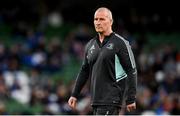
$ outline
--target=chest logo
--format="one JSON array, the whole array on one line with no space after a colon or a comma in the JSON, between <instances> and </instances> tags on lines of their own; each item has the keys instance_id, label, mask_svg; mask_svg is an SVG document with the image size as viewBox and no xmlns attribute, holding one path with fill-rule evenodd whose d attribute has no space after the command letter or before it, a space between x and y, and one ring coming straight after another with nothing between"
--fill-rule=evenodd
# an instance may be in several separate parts
<instances>
[{"instance_id":1,"label":"chest logo","mask_svg":"<svg viewBox=\"0 0 180 116\"><path fill-rule=\"evenodd\" d=\"M90 49L89 48L87 57L89 60L89 57L93 54L93 50L95 50L95 46L93 44Z\"/></svg>"},{"instance_id":2,"label":"chest logo","mask_svg":"<svg viewBox=\"0 0 180 116\"><path fill-rule=\"evenodd\" d=\"M108 44L106 48L112 50L114 46L114 45L115 44L111 43L109 44Z\"/></svg>"},{"instance_id":3,"label":"chest logo","mask_svg":"<svg viewBox=\"0 0 180 116\"><path fill-rule=\"evenodd\" d=\"M95 49L95 46L93 44L90 49L91 50Z\"/></svg>"},{"instance_id":4,"label":"chest logo","mask_svg":"<svg viewBox=\"0 0 180 116\"><path fill-rule=\"evenodd\" d=\"M95 46L93 44L90 49L89 49L91 54L92 54L94 49L95 49Z\"/></svg>"}]
</instances>

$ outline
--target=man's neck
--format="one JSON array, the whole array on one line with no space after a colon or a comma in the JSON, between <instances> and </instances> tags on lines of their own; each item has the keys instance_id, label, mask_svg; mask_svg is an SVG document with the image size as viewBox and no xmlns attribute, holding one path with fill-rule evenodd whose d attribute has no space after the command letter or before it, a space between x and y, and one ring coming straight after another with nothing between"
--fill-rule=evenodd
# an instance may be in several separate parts
<instances>
[{"instance_id":1,"label":"man's neck","mask_svg":"<svg viewBox=\"0 0 180 116\"><path fill-rule=\"evenodd\" d=\"M101 43L102 43L105 37L105 36L109 36L112 32L113 31L110 31L106 33L99 33L99 39Z\"/></svg>"}]
</instances>

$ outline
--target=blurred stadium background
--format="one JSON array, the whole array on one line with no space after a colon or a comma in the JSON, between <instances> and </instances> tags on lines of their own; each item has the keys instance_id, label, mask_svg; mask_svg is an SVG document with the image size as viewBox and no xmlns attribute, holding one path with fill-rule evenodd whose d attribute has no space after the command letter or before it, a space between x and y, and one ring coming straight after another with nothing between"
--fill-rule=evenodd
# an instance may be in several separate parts
<instances>
[{"instance_id":1,"label":"blurred stadium background","mask_svg":"<svg viewBox=\"0 0 180 116\"><path fill-rule=\"evenodd\" d=\"M136 59L138 70L137 110L131 113L129 113L122 109L121 114L133 114L142 115L146 114L157 115L173 115L180 114L180 99L179 95L180 85L180 32L179 34L180 23L178 11L179 5L173 1L135 0L112 0L108 1L82 0L1 0L0 3L0 114L16 114L18 115L33 114L39 115L44 114L48 115L53 114L93 114L89 105L89 93L88 86L84 87L83 91L79 98L76 111L72 111L67 104L73 84L82 62L84 45L95 35L93 24L93 16L96 9L101 6L105 6L111 9L114 17L114 23L113 27L115 31L125 37L131 44Z\"/></svg>"}]
</instances>

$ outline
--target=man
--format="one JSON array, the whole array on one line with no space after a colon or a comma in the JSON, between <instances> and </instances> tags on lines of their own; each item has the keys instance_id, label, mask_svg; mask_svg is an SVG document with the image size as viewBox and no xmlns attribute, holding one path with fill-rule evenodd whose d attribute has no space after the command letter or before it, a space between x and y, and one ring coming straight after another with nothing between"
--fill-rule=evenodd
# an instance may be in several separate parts
<instances>
[{"instance_id":1,"label":"man","mask_svg":"<svg viewBox=\"0 0 180 116\"><path fill-rule=\"evenodd\" d=\"M79 95L81 90L85 84L89 76L91 79L91 95L93 111L93 115L118 115L119 111L122 106L122 102L126 95L127 97L126 102L128 111L132 111L132 110L136 109L136 105L135 101L136 97L136 84L137 74L136 67L133 54L130 46L128 41L127 41L122 37L112 31L113 20L111 11L107 8L103 7L97 9L94 15L94 23L95 29L98 35L89 41L86 46L85 51L85 57L80 71L76 80L75 86L73 90L72 94L68 102L71 108L75 109L78 95ZM126 90L127 87L127 92Z\"/></svg>"}]
</instances>

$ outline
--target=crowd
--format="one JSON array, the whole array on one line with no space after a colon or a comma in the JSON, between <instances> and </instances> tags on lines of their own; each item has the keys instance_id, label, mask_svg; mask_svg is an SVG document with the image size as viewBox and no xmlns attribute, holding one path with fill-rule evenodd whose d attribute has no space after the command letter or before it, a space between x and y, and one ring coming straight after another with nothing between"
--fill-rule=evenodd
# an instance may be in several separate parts
<instances>
[{"instance_id":1,"label":"crowd","mask_svg":"<svg viewBox=\"0 0 180 116\"><path fill-rule=\"evenodd\" d=\"M68 83L65 83L63 78L60 74L56 83L54 83L52 75L58 72L63 73L65 67L72 58L76 59L77 62L81 63L82 61L85 43L91 38L91 32L86 25L81 25L70 32L63 41L57 37L53 37L47 42L46 36L42 33L36 32L32 30L27 31L27 33L21 41L11 40L15 42L8 47L1 40L0 45L0 114L91 114L91 108L89 104L90 97L88 85L84 88L79 102L76 111L70 109L67 103L68 98L69 98L76 75L74 75ZM180 52L177 47L170 44L160 44L157 46L148 50L145 49L148 44L148 40L145 35L139 36L139 38L135 38L126 31L122 34L130 43L134 52L138 68L137 110L131 113L136 114L179 114L180 108L179 94L180 70ZM22 108L10 111L6 106L6 102L13 100L22 105L31 108L39 105L40 110L35 112ZM123 114L130 114L123 108L121 112Z\"/></svg>"}]
</instances>

